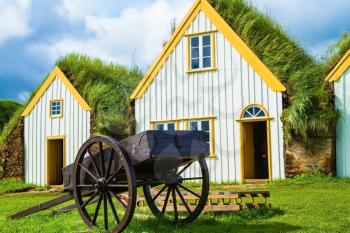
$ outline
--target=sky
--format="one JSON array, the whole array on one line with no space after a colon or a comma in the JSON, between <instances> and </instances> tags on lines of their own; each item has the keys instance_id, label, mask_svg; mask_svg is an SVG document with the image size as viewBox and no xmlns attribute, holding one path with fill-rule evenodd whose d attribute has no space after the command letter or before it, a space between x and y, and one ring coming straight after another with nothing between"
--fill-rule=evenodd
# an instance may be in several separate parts
<instances>
[{"instance_id":1,"label":"sky","mask_svg":"<svg viewBox=\"0 0 350 233\"><path fill-rule=\"evenodd\" d=\"M171 21L175 19L178 24L190 8L194 0L54 0L0 0L0 99L12 99L23 103L28 97L30 92L39 85L43 78L50 72L58 58L70 52L80 53L129 66L137 66L144 72L161 50L163 44L170 36ZM343 32L350 31L350 21L348 17L350 10L350 0L246 0L255 6L262 12L271 16L297 41L313 56L320 58L331 44L337 41Z\"/></svg>"}]
</instances>

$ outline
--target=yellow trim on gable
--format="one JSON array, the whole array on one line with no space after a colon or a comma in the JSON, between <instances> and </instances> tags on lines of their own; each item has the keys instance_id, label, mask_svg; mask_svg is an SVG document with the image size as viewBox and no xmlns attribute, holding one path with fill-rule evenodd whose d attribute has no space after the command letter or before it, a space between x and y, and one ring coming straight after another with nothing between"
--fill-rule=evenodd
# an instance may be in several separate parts
<instances>
[{"instance_id":1,"label":"yellow trim on gable","mask_svg":"<svg viewBox=\"0 0 350 233\"><path fill-rule=\"evenodd\" d=\"M161 68L175 48L181 39L185 34L187 29L200 11L203 11L206 15L216 27L218 31L222 33L231 44L241 55L247 62L259 75L273 91L283 92L287 90L282 83L277 78L262 62L254 53L234 31L210 4L207 0L197 0L181 23L165 46L163 50L132 94L130 98L133 99L137 99L141 98L155 78Z\"/></svg>"},{"instance_id":2,"label":"yellow trim on gable","mask_svg":"<svg viewBox=\"0 0 350 233\"><path fill-rule=\"evenodd\" d=\"M338 81L350 66L350 49L344 56L330 73L330 74L327 76L326 81L331 82Z\"/></svg>"},{"instance_id":3,"label":"yellow trim on gable","mask_svg":"<svg viewBox=\"0 0 350 233\"><path fill-rule=\"evenodd\" d=\"M59 67L55 67L46 80L41 86L33 98L27 106L23 112L21 116L24 117L28 116L37 103L48 88L55 79L57 77L62 81L67 88L75 98L84 110L89 111L91 110L91 108L75 88L64 74L60 69Z\"/></svg>"}]
</instances>

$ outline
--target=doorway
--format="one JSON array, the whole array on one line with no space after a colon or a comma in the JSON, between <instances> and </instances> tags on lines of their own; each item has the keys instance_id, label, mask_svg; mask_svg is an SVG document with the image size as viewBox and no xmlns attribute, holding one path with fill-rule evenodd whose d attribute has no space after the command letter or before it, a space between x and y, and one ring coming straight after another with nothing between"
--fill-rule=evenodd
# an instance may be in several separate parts
<instances>
[{"instance_id":1,"label":"doorway","mask_svg":"<svg viewBox=\"0 0 350 233\"><path fill-rule=\"evenodd\" d=\"M50 185L61 185L63 184L63 180L62 169L65 165L65 141L64 137L58 137L54 138L51 138L47 139L47 184Z\"/></svg>"},{"instance_id":2,"label":"doorway","mask_svg":"<svg viewBox=\"0 0 350 233\"><path fill-rule=\"evenodd\" d=\"M242 139L241 137L242 143L242 180L269 180L269 160L268 137L268 126L267 121L257 121L253 122L241 122Z\"/></svg>"}]
</instances>

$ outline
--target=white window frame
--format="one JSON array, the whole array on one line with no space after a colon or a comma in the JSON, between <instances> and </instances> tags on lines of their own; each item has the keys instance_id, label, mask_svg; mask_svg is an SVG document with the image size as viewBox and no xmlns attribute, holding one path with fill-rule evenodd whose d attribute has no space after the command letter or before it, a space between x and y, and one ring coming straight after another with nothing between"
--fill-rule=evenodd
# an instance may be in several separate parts
<instances>
[{"instance_id":1,"label":"white window frame","mask_svg":"<svg viewBox=\"0 0 350 233\"><path fill-rule=\"evenodd\" d=\"M188 73L216 70L216 49L215 42L216 44L215 35L215 31L209 31L211 32L206 32L189 35L187 35L188 37ZM194 38L198 38L199 40L198 48L199 50L199 58L198 56L199 62L199 67L197 68L192 68L192 63L193 59L198 59L192 57L192 39ZM206 36L210 36L210 44L211 45L203 46L203 37L205 37ZM210 56L203 57L203 53L204 47L209 47L210 49ZM211 63L209 67L203 67L205 58L210 58L210 63Z\"/></svg>"},{"instance_id":2,"label":"white window frame","mask_svg":"<svg viewBox=\"0 0 350 233\"><path fill-rule=\"evenodd\" d=\"M155 128L157 131L158 125L163 125L164 131L168 131L169 129L169 125L171 125L169 124L174 125L174 130L176 130L176 123L174 122L168 122L164 123L155 123Z\"/></svg>"},{"instance_id":3,"label":"white window frame","mask_svg":"<svg viewBox=\"0 0 350 233\"><path fill-rule=\"evenodd\" d=\"M52 99L51 101L50 99L49 110L49 114L51 118L59 118L63 117L63 100L61 99ZM59 110L54 110L53 109L53 103L60 103L60 105ZM59 111L59 114L53 114L54 111L56 112Z\"/></svg>"}]
</instances>

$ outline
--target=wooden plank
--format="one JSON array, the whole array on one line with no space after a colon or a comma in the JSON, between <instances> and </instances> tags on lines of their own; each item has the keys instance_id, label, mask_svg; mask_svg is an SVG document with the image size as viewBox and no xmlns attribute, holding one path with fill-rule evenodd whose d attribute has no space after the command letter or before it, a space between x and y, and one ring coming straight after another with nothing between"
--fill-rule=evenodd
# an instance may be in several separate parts
<instances>
[{"instance_id":1,"label":"wooden plank","mask_svg":"<svg viewBox=\"0 0 350 233\"><path fill-rule=\"evenodd\" d=\"M45 210L63 203L74 199L74 195L71 193L64 195L50 201L42 203L36 206L32 207L20 212L14 214L10 216L9 217L9 218L14 219L18 219L35 213L40 211Z\"/></svg>"}]
</instances>

